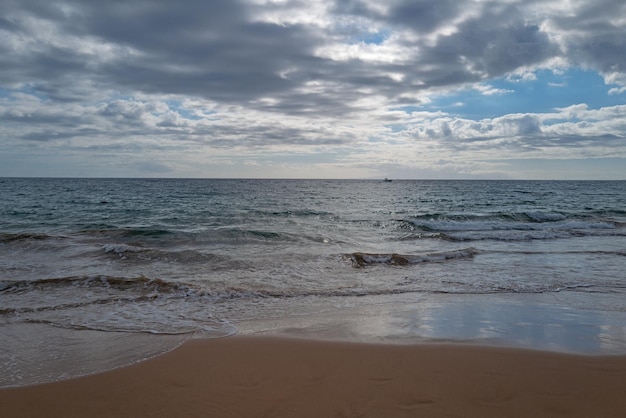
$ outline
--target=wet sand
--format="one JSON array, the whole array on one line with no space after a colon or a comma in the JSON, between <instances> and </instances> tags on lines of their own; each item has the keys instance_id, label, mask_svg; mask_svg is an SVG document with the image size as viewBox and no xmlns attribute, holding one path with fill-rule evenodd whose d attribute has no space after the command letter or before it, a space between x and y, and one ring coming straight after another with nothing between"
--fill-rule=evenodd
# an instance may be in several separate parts
<instances>
[{"instance_id":1,"label":"wet sand","mask_svg":"<svg viewBox=\"0 0 626 418\"><path fill-rule=\"evenodd\" d=\"M402 345L320 341L278 337L237 336L210 340L192 340L173 351L141 363L95 375L41 385L0 390L0 416L6 417L430 417L626 417L626 356L588 356L515 349L452 344L446 345Z\"/></svg>"}]
</instances>

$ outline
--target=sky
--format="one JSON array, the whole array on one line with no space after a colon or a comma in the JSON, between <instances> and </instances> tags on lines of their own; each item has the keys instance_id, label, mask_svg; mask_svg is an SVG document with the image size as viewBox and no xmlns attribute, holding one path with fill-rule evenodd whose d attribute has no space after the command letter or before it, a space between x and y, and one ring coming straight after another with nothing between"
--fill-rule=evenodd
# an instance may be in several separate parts
<instances>
[{"instance_id":1,"label":"sky","mask_svg":"<svg viewBox=\"0 0 626 418\"><path fill-rule=\"evenodd\" d=\"M0 176L83 177L333 178L496 179L626 179L626 3L622 0L277 0L63 0L0 0Z\"/></svg>"}]
</instances>

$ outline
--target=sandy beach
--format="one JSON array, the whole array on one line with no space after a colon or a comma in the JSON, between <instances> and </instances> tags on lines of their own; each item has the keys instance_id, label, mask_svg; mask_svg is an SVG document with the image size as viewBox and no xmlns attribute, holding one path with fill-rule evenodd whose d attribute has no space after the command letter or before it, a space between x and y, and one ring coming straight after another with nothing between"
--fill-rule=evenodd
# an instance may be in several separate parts
<instances>
[{"instance_id":1,"label":"sandy beach","mask_svg":"<svg viewBox=\"0 0 626 418\"><path fill-rule=\"evenodd\" d=\"M210 340L192 340L164 355L127 367L99 374L48 384L0 390L0 412L5 417L358 417L626 417L626 356L585 356L504 348L460 345L402 345L320 341L278 337L237 336Z\"/></svg>"}]
</instances>

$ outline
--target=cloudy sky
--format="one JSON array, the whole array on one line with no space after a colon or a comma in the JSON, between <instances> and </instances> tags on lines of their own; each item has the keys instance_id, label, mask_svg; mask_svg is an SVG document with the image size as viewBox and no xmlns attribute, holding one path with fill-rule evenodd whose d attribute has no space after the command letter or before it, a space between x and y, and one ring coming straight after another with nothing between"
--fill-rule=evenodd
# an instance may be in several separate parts
<instances>
[{"instance_id":1,"label":"cloudy sky","mask_svg":"<svg viewBox=\"0 0 626 418\"><path fill-rule=\"evenodd\" d=\"M206 177L419 178L626 179L626 2L622 0L178 0L149 1L143 0L0 0L0 176Z\"/></svg>"}]
</instances>

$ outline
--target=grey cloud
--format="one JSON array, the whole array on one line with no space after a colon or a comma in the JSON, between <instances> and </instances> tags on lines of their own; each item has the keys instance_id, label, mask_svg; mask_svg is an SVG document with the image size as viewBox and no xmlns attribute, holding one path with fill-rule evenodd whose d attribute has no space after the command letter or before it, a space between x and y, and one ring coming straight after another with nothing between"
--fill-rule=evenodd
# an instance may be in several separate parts
<instances>
[{"instance_id":1,"label":"grey cloud","mask_svg":"<svg viewBox=\"0 0 626 418\"><path fill-rule=\"evenodd\" d=\"M561 55L558 47L552 43L547 35L539 30L538 26L526 23L516 9L508 8L497 13L488 12L477 17L466 21L461 24L458 31L448 37L442 37L435 47L428 51L428 59L435 63L447 63L463 80L458 81L471 81L483 78L500 76L524 66L528 66L539 63L549 58ZM466 70L459 72L459 64L465 64Z\"/></svg>"},{"instance_id":2,"label":"grey cloud","mask_svg":"<svg viewBox=\"0 0 626 418\"><path fill-rule=\"evenodd\" d=\"M381 12L363 0L340 0L335 2L333 10L337 15L349 17L356 16L378 22L388 26L404 26L420 33L427 33L435 29L445 22L452 20L463 10L463 3L456 0L441 0L437 1L429 0L403 0L386 2L389 9L386 14Z\"/></svg>"},{"instance_id":3,"label":"grey cloud","mask_svg":"<svg viewBox=\"0 0 626 418\"><path fill-rule=\"evenodd\" d=\"M369 18L374 18L378 19L382 18L382 15L371 8L368 3L362 0L336 0L332 6L332 13L337 15L348 16L357 16Z\"/></svg>"},{"instance_id":4,"label":"grey cloud","mask_svg":"<svg viewBox=\"0 0 626 418\"><path fill-rule=\"evenodd\" d=\"M580 61L582 65L592 66L605 73L614 73L612 72L626 73L626 44L624 41L624 31L615 31L614 33L599 35L586 38L571 46L572 51L575 52L575 61Z\"/></svg>"},{"instance_id":5,"label":"grey cloud","mask_svg":"<svg viewBox=\"0 0 626 418\"><path fill-rule=\"evenodd\" d=\"M320 59L311 56L314 37L308 36L302 27L282 27L275 25L257 23L242 26L225 37L196 42L185 47L166 48L137 60L118 61L106 64L101 72L117 85L150 93L182 94L195 95L219 102L242 104L254 107L253 101L266 96L279 96L290 93L304 82L315 78L316 68L320 66ZM280 77L280 73L292 67L297 71L297 80ZM302 101L288 106L294 110L302 106ZM175 64L175 68L167 69L169 64Z\"/></svg>"},{"instance_id":6,"label":"grey cloud","mask_svg":"<svg viewBox=\"0 0 626 418\"><path fill-rule=\"evenodd\" d=\"M102 135L102 131L90 128L80 127L70 129L61 127L57 127L52 130L46 129L27 132L20 135L19 138L27 141L44 142L48 142L58 140L66 140L77 137L88 138L93 138L99 135Z\"/></svg>"},{"instance_id":7,"label":"grey cloud","mask_svg":"<svg viewBox=\"0 0 626 418\"><path fill-rule=\"evenodd\" d=\"M56 2L21 2L22 14L29 13L52 22L60 34L105 43L128 53L110 57L96 57L63 45L62 37L53 47L38 43L39 50L28 51L18 60L14 58L3 76L6 82L33 81L41 93L54 100L82 100L81 94L64 88L75 78L86 78L96 87L104 89L140 91L145 93L194 95L222 103L237 104L285 113L335 115L359 110L353 103L367 95L358 91L363 86L392 101L405 102L406 93L436 87L445 87L503 74L522 66L537 63L558 51L535 26L525 24L514 7L493 9L486 6L484 13L461 24L457 33L440 39L434 46L418 40L414 46L422 52L417 57L405 56L403 64L375 63L352 60L340 62L316 56L315 49L325 45L342 30L336 26L327 33L301 24L281 25L250 21L258 8L232 0L221 0L209 2L193 1L183 7L178 2L118 1L112 2L70 1L62 3L74 10L64 12ZM334 13L354 13L383 27L408 29L425 34L461 13L459 1L412 0L393 2L388 14L382 15L361 2L338 2ZM318 81L330 86L317 92L305 92L304 84L311 81ZM382 75L385 71L405 75L401 82ZM271 95L277 101L270 105L257 100ZM289 69L289 77L279 75ZM288 3L283 8L298 6ZM22 32L30 30L22 25Z\"/></svg>"},{"instance_id":8,"label":"grey cloud","mask_svg":"<svg viewBox=\"0 0 626 418\"><path fill-rule=\"evenodd\" d=\"M594 68L605 73L611 73L615 72L626 73L626 47L625 36L626 26L618 20L626 15L626 3L622 0L597 0L599 1L580 2L574 5L570 13L549 17L551 21L561 33L565 45L568 50L568 60L575 65L582 65Z\"/></svg>"},{"instance_id":9,"label":"grey cloud","mask_svg":"<svg viewBox=\"0 0 626 418\"><path fill-rule=\"evenodd\" d=\"M531 115L525 115L519 118L512 118L508 119L507 123L512 123L516 128L518 135L525 136L529 136L536 135L541 133L541 124L539 120L535 117Z\"/></svg>"},{"instance_id":10,"label":"grey cloud","mask_svg":"<svg viewBox=\"0 0 626 418\"><path fill-rule=\"evenodd\" d=\"M564 13L551 16L551 20L557 23L561 29L591 32L603 32L615 27L611 22L613 19L621 17L626 13L626 4L621 0L596 0L592 1L582 1L571 4L568 13Z\"/></svg>"},{"instance_id":11,"label":"grey cloud","mask_svg":"<svg viewBox=\"0 0 626 418\"><path fill-rule=\"evenodd\" d=\"M390 18L393 22L405 25L414 30L421 33L427 33L437 28L444 22L449 21L457 15L463 6L463 3L455 0L442 0L438 1L426 0L407 0L393 6L390 13Z\"/></svg>"},{"instance_id":12,"label":"grey cloud","mask_svg":"<svg viewBox=\"0 0 626 418\"><path fill-rule=\"evenodd\" d=\"M137 53L98 62L93 57L69 48L38 44L41 50L26 51L19 61L15 60L3 77L6 83L27 79L34 80L52 99L63 95L54 91L54 81L69 75L89 78L103 87L139 90L147 93L190 94L224 102L243 103L265 95L277 93L291 89L294 83L278 75L289 66L308 67L316 60L311 53L317 38L301 26L285 27L271 24L247 22L245 9L235 1L228 1L193 2L183 7L176 2L67 2L77 10L73 16L52 13L54 2L43 8L36 3L27 2L20 5L28 12L41 18L52 19L63 35L96 39Z\"/></svg>"},{"instance_id":13,"label":"grey cloud","mask_svg":"<svg viewBox=\"0 0 626 418\"><path fill-rule=\"evenodd\" d=\"M101 115L109 118L129 120L135 122L139 120L144 114L157 110L154 105L147 103L134 101L132 102L125 100L117 100L107 103L98 113Z\"/></svg>"},{"instance_id":14,"label":"grey cloud","mask_svg":"<svg viewBox=\"0 0 626 418\"><path fill-rule=\"evenodd\" d=\"M75 25L69 20L67 24L67 31L93 34L109 41L135 46L143 50L158 50L166 49L172 52L193 52L199 41L198 35L204 34L207 40L221 31L231 31L245 25L245 10L237 0L194 1L183 4L176 2L159 2L138 0L133 2L121 1L93 2L89 7L82 8L83 2L75 2L81 16L80 25ZM189 42L192 47L188 49Z\"/></svg>"},{"instance_id":15,"label":"grey cloud","mask_svg":"<svg viewBox=\"0 0 626 418\"><path fill-rule=\"evenodd\" d=\"M20 26L6 17L0 16L0 30L8 31L13 32L19 32L20 30ZM0 10L4 10L2 9L4 8L0 9Z\"/></svg>"}]
</instances>

